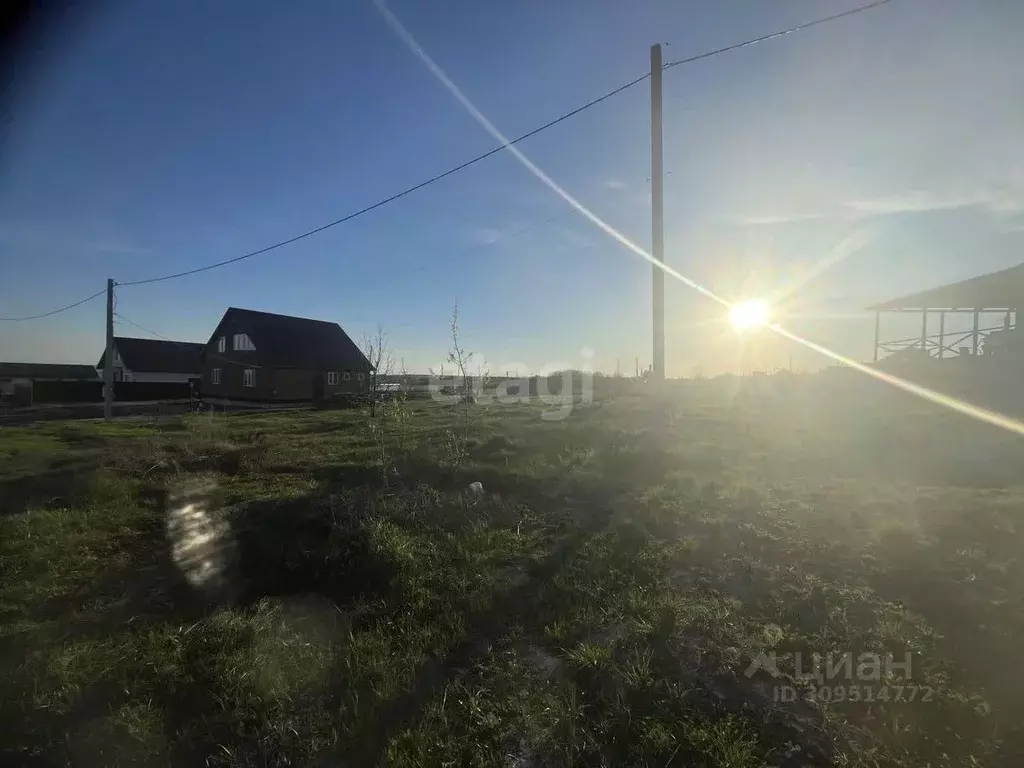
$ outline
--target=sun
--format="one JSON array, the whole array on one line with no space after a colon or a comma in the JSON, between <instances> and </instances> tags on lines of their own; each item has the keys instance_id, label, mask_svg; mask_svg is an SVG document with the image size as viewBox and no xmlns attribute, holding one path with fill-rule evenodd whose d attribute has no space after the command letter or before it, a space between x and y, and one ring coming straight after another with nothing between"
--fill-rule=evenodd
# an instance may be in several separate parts
<instances>
[{"instance_id":1,"label":"sun","mask_svg":"<svg viewBox=\"0 0 1024 768\"><path fill-rule=\"evenodd\" d=\"M734 330L741 332L757 328L767 324L770 317L770 309L767 303L761 300L752 300L735 304L729 310L729 321Z\"/></svg>"}]
</instances>

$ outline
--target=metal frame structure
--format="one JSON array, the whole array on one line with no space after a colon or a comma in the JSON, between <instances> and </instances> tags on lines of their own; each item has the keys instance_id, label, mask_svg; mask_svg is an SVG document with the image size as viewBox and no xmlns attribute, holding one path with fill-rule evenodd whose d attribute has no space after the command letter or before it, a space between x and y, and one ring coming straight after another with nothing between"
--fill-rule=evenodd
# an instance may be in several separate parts
<instances>
[{"instance_id":1,"label":"metal frame structure","mask_svg":"<svg viewBox=\"0 0 1024 768\"><path fill-rule=\"evenodd\" d=\"M981 338L986 334L997 331L1013 329L1017 327L1017 308L989 308L967 309L961 308L929 309L903 309L875 310L875 329L873 361L877 363L881 351L891 353L911 348L919 348L926 351L931 357L943 358L947 350L957 355L962 342L971 339L971 355L979 355ZM880 341L881 316L883 312L896 313L922 313L922 330L920 335L906 338L886 341ZM947 334L945 330L945 319L947 314L973 314L974 320L972 329L967 331L958 331ZM980 314L1004 314L1004 322L1000 326L980 327ZM929 313L939 313L939 330L937 334L928 334L928 321Z\"/></svg>"},{"instance_id":2,"label":"metal frame structure","mask_svg":"<svg viewBox=\"0 0 1024 768\"><path fill-rule=\"evenodd\" d=\"M880 351L893 352L917 348L933 357L943 358L948 350L955 353L964 342L970 340L970 354L976 356L982 353L982 339L989 333L1017 329L1018 307L1024 306L1024 263L995 272L981 275L883 302L867 308L875 313L874 362L878 361ZM881 314L886 312L899 313L921 313L921 331L918 336L882 342L880 338ZM974 317L971 330L946 333L946 318L947 314L970 314ZM981 327L981 314L1002 314L1002 324L994 327ZM938 333L929 334L929 315L939 314Z\"/></svg>"}]
</instances>

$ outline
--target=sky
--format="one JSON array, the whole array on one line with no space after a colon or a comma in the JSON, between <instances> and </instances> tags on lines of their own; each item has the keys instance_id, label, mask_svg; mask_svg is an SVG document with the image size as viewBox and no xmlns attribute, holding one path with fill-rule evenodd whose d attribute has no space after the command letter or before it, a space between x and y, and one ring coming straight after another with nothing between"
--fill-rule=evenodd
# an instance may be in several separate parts
<instances>
[{"instance_id":1,"label":"sky","mask_svg":"<svg viewBox=\"0 0 1024 768\"><path fill-rule=\"evenodd\" d=\"M271 2L259 0L113 2L55 25L36 46L9 101L0 154L0 316L36 315L102 290L108 277L125 282L177 272L240 255L322 225L464 162L498 144L394 33L370 0ZM1014 0L896 0L877 9L664 72L666 261L729 302L770 296L785 327L850 357L870 360L874 322L865 305L1018 263L1024 242L1024 103L1019 99L1024 5ZM651 362L651 266L568 206L506 151L357 219L266 254L185 278L117 289L117 314L173 340L205 341L228 305L337 321L357 340L382 325L407 369L420 372L444 359L452 307L458 302L464 345L493 372L592 366L628 373ZM666 62L846 10L861 0L463 1L390 0L388 7L480 112L509 137L524 133L648 71L650 44L661 42ZM518 145L526 156L598 217L646 250L650 247L650 91L646 81ZM667 281L667 374L683 376L786 366L815 370L829 361L767 332L740 338L728 328L723 307L669 277ZM96 363L103 349L103 298L46 319L0 325L0 361ZM882 336L914 335L920 320L886 320ZM147 335L119 319L117 335Z\"/></svg>"}]
</instances>

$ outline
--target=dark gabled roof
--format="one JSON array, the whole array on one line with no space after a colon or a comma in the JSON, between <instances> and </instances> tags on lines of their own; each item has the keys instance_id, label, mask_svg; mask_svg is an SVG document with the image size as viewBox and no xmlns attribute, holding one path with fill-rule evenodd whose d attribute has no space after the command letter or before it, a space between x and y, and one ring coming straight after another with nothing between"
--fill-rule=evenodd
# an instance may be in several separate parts
<instances>
[{"instance_id":1,"label":"dark gabled roof","mask_svg":"<svg viewBox=\"0 0 1024 768\"><path fill-rule=\"evenodd\" d=\"M93 380L99 379L96 369L90 365L72 364L16 363L0 362L0 378L58 379Z\"/></svg>"},{"instance_id":2,"label":"dark gabled roof","mask_svg":"<svg viewBox=\"0 0 1024 768\"><path fill-rule=\"evenodd\" d=\"M359 348L337 323L231 307L229 307L217 328L232 320L239 332L243 331L249 335L264 366L327 370L338 367L369 367L369 362ZM217 331L206 345L207 350L215 347Z\"/></svg>"},{"instance_id":3,"label":"dark gabled roof","mask_svg":"<svg viewBox=\"0 0 1024 768\"><path fill-rule=\"evenodd\" d=\"M869 307L868 311L885 311L915 309L1014 309L1024 306L1024 263L996 272L982 275L888 301Z\"/></svg>"},{"instance_id":4,"label":"dark gabled roof","mask_svg":"<svg viewBox=\"0 0 1024 768\"><path fill-rule=\"evenodd\" d=\"M157 373L199 374L202 368L200 357L205 345L201 343L172 341L168 340L114 337L114 345L125 367L132 372ZM97 364L98 368L104 368L105 350Z\"/></svg>"}]
</instances>

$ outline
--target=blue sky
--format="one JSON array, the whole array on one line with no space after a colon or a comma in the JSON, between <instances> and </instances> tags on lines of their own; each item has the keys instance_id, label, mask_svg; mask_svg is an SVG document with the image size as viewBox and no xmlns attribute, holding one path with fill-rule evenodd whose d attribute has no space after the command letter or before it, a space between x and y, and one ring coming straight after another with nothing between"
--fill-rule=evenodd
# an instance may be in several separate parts
<instances>
[{"instance_id":1,"label":"blue sky","mask_svg":"<svg viewBox=\"0 0 1024 768\"><path fill-rule=\"evenodd\" d=\"M12 107L0 171L0 316L31 314L69 303L102 288L106 278L131 281L227 259L330 221L492 148L495 142L406 48L369 1L276 3L257 0L116 3L62 33L25 76ZM850 253L791 293L784 303L794 330L856 358L869 359L873 321L859 312L867 303L1020 262L1024 237L1024 108L1019 99L1021 4L1013 0L899 0L879 9L665 73L666 254L672 266L731 300L772 294L800 282L823 259ZM570 209L505 152L357 220L262 256L181 280L119 289L117 310L138 323L173 339L204 340L228 305L339 321L355 339L381 323L409 369L421 370L443 358L452 303L459 300L466 343L495 370L583 364L582 347L606 370L650 361L650 267ZM651 42L663 42L667 61L850 8L856 0L695 0L691 2L421 2L394 0L388 6L477 107L508 136L523 133L643 73ZM649 92L646 82L519 145L528 156L589 208L643 247L649 247ZM668 364L672 376L786 362L815 369L825 361L775 340L740 342L721 323L722 309L669 279ZM0 360L95 362L103 345L103 303L98 300L50 319L0 326ZM119 335L146 335L121 324Z\"/></svg>"}]
</instances>

